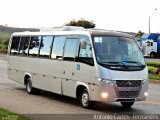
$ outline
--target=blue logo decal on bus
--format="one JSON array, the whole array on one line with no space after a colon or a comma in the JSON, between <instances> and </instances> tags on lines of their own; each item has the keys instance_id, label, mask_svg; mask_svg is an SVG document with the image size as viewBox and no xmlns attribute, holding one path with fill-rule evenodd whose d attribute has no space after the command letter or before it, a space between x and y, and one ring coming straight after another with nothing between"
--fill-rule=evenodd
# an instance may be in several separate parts
<instances>
[{"instance_id":1,"label":"blue logo decal on bus","mask_svg":"<svg viewBox=\"0 0 160 120\"><path fill-rule=\"evenodd\" d=\"M80 64L77 64L77 70L80 70Z\"/></svg>"},{"instance_id":2,"label":"blue logo decal on bus","mask_svg":"<svg viewBox=\"0 0 160 120\"><path fill-rule=\"evenodd\" d=\"M126 61L122 61L123 64L128 65L128 62Z\"/></svg>"}]
</instances>

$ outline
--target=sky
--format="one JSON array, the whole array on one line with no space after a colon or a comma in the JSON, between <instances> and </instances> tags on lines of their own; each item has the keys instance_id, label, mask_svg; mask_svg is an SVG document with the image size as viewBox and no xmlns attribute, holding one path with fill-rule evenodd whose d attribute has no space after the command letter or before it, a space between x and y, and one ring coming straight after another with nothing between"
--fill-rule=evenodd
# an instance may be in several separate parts
<instances>
[{"instance_id":1,"label":"sky","mask_svg":"<svg viewBox=\"0 0 160 120\"><path fill-rule=\"evenodd\" d=\"M149 16L151 16L151 25L150 25L152 33L156 32L160 32L160 0L0 0L0 25L7 25L13 27L37 28L45 27L49 27L62 26L72 20L84 19L92 21L96 24L96 28L100 28L110 30L120 31L133 32L137 32L140 30L143 32L148 33L149 29L148 20L149 22Z\"/></svg>"}]
</instances>

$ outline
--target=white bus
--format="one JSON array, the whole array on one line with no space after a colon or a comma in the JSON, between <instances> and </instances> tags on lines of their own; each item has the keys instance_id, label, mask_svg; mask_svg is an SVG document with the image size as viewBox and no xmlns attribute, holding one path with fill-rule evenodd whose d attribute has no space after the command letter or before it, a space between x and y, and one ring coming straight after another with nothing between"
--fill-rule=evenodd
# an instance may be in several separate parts
<instances>
[{"instance_id":1,"label":"white bus","mask_svg":"<svg viewBox=\"0 0 160 120\"><path fill-rule=\"evenodd\" d=\"M30 94L36 94L40 92L40 90L44 90L71 97L76 98L80 101L81 106L85 108L91 108L96 101L105 102L119 102L125 107L129 107L133 105L135 101L141 101L145 100L148 94L148 72L146 64L140 49L137 44L135 40L130 36L124 33L110 32L104 30L84 29L71 29L66 31L62 29L57 31L23 32L18 32L12 34L8 49L8 77L13 80L26 86L26 91Z\"/></svg>"}]
</instances>

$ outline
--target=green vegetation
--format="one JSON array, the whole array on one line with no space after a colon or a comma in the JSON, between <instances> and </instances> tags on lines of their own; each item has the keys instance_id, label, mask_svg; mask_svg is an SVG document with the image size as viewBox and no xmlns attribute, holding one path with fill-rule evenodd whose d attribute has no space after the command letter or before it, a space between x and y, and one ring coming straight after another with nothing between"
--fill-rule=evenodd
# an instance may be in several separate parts
<instances>
[{"instance_id":1,"label":"green vegetation","mask_svg":"<svg viewBox=\"0 0 160 120\"><path fill-rule=\"evenodd\" d=\"M160 80L160 75L153 74L149 73L149 79L158 80Z\"/></svg>"},{"instance_id":2,"label":"green vegetation","mask_svg":"<svg viewBox=\"0 0 160 120\"><path fill-rule=\"evenodd\" d=\"M148 67L149 66L151 66L155 67L160 68L160 62L147 62Z\"/></svg>"},{"instance_id":3,"label":"green vegetation","mask_svg":"<svg viewBox=\"0 0 160 120\"><path fill-rule=\"evenodd\" d=\"M6 32L0 32L0 53L6 54L7 53L7 49L10 37L11 34Z\"/></svg>"},{"instance_id":4,"label":"green vegetation","mask_svg":"<svg viewBox=\"0 0 160 120\"><path fill-rule=\"evenodd\" d=\"M149 79L158 80L160 80L160 63L156 62L148 62L147 65L148 65Z\"/></svg>"},{"instance_id":5,"label":"green vegetation","mask_svg":"<svg viewBox=\"0 0 160 120\"><path fill-rule=\"evenodd\" d=\"M154 74L157 72L157 68L152 66L148 66L148 72Z\"/></svg>"},{"instance_id":6,"label":"green vegetation","mask_svg":"<svg viewBox=\"0 0 160 120\"><path fill-rule=\"evenodd\" d=\"M13 112L7 110L3 108L0 108L0 120L32 120L30 118L26 117L23 116Z\"/></svg>"},{"instance_id":7,"label":"green vegetation","mask_svg":"<svg viewBox=\"0 0 160 120\"><path fill-rule=\"evenodd\" d=\"M39 29L33 28L21 28L11 27L0 25L0 54L3 53L1 54L6 54L7 52L7 47L9 42L10 36L11 34L15 32L30 31L39 31Z\"/></svg>"},{"instance_id":8,"label":"green vegetation","mask_svg":"<svg viewBox=\"0 0 160 120\"><path fill-rule=\"evenodd\" d=\"M96 24L95 26L95 22L94 24L93 21L89 21L84 19L81 19L77 21L75 20L73 20L68 23L64 24L67 26L78 26L86 28L95 28Z\"/></svg>"},{"instance_id":9,"label":"green vegetation","mask_svg":"<svg viewBox=\"0 0 160 120\"><path fill-rule=\"evenodd\" d=\"M139 30L138 33L135 34L135 39L138 41L140 41L141 36L145 33Z\"/></svg>"}]
</instances>

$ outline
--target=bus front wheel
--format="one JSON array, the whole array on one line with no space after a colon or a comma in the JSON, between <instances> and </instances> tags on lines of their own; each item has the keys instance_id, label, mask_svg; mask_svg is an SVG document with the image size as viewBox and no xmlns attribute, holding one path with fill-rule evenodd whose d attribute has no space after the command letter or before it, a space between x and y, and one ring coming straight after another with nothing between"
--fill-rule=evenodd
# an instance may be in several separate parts
<instances>
[{"instance_id":1,"label":"bus front wheel","mask_svg":"<svg viewBox=\"0 0 160 120\"><path fill-rule=\"evenodd\" d=\"M81 94L80 97L80 103L83 108L92 108L94 104L94 103L92 100L91 102L89 98L89 94L87 90L88 89L84 89Z\"/></svg>"},{"instance_id":2,"label":"bus front wheel","mask_svg":"<svg viewBox=\"0 0 160 120\"><path fill-rule=\"evenodd\" d=\"M121 104L122 106L127 108L131 107L134 103L135 102L121 102Z\"/></svg>"},{"instance_id":3,"label":"bus front wheel","mask_svg":"<svg viewBox=\"0 0 160 120\"><path fill-rule=\"evenodd\" d=\"M40 89L34 88L32 86L32 82L30 78L28 78L26 84L26 90L28 94L39 94L40 93Z\"/></svg>"}]
</instances>

